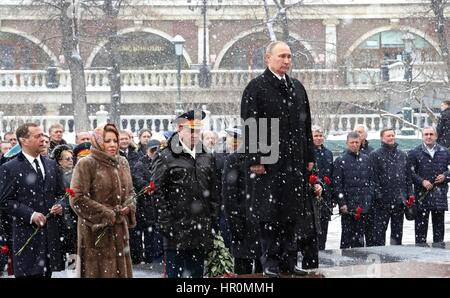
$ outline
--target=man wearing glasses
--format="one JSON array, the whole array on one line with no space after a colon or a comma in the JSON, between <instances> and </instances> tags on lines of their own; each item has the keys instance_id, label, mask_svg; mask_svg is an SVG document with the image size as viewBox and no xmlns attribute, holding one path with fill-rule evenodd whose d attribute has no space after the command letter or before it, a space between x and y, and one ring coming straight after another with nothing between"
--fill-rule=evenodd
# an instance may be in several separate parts
<instances>
[{"instance_id":1,"label":"man wearing glasses","mask_svg":"<svg viewBox=\"0 0 450 298\"><path fill-rule=\"evenodd\" d=\"M436 143L437 139L437 135L436 130L432 127L427 127L422 130L423 138L423 143L409 152L408 156L408 160L412 173L412 181L413 181L417 207L417 215L415 221L415 240L416 244L426 244L427 236L429 214L431 213L433 229L433 243L442 243L444 240L445 229L444 222L444 215L448 207L447 195L448 191L448 182L450 182L450 172L448 167L450 164L450 151L446 148Z\"/></svg>"}]
</instances>

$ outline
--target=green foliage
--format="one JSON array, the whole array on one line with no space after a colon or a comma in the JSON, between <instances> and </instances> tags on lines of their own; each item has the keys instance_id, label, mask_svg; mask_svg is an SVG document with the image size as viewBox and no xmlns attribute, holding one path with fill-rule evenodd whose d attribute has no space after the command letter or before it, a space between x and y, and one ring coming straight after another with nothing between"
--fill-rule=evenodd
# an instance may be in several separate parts
<instances>
[{"instance_id":1,"label":"green foliage","mask_svg":"<svg viewBox=\"0 0 450 298\"><path fill-rule=\"evenodd\" d=\"M207 262L206 266L207 276L210 277L220 277L233 272L234 265L233 261L233 257L231 255L230 251L225 246L223 238L220 233L214 234L213 249L208 253L207 258Z\"/></svg>"}]
</instances>

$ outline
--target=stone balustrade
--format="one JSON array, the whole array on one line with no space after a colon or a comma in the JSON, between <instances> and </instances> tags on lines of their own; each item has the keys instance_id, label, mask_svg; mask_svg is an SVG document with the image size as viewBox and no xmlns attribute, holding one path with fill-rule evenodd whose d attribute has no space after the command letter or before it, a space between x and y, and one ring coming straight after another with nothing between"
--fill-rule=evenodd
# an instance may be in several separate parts
<instances>
[{"instance_id":1,"label":"stone balustrade","mask_svg":"<svg viewBox=\"0 0 450 298\"><path fill-rule=\"evenodd\" d=\"M390 117L386 115L374 114L332 114L328 115L314 115L313 123L323 126L329 135L341 135L346 133L352 131L356 124L362 124L366 126L370 132L378 132L384 128L391 127L399 132L403 127L403 123L394 117ZM0 111L0 131L2 135L6 132L15 130L17 126L25 122L33 122L37 123L43 127L44 131L48 131L50 125L57 122L63 124L66 132L74 132L74 123L73 116L6 116ZM123 115L121 118L122 129L129 129L135 133L144 128L148 128L154 132L162 132L174 129L171 122L174 117L173 115ZM237 115L212 115L207 111L208 116L204 122L204 129L207 129L219 132L227 128L240 124L240 117ZM425 113L413 113L413 123L420 127L431 126L432 122L429 116ZM100 116L107 117L104 110L100 110L97 115L88 117L93 130L97 125L97 120L103 123L104 121L100 120ZM395 116L402 118L401 113Z\"/></svg>"}]
</instances>

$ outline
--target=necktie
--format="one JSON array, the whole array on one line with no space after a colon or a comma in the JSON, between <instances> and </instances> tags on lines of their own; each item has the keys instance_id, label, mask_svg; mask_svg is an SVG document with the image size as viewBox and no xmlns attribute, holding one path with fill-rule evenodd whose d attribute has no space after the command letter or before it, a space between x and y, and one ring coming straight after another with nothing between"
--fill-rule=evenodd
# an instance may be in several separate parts
<instances>
[{"instance_id":1,"label":"necktie","mask_svg":"<svg viewBox=\"0 0 450 298\"><path fill-rule=\"evenodd\" d=\"M34 165L35 164L38 176L43 180L44 180L44 177L40 167L37 159L35 159L34 161Z\"/></svg>"},{"instance_id":2,"label":"necktie","mask_svg":"<svg viewBox=\"0 0 450 298\"><path fill-rule=\"evenodd\" d=\"M287 80L286 82L285 78L281 78L280 82L281 81L283 83L282 87L287 89L288 85L287 87Z\"/></svg>"}]
</instances>

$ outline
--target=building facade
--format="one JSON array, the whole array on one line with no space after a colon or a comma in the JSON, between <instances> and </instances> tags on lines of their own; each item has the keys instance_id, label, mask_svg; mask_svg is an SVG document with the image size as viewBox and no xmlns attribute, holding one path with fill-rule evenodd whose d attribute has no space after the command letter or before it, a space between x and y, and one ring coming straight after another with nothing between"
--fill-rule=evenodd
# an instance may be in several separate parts
<instances>
[{"instance_id":1,"label":"building facade","mask_svg":"<svg viewBox=\"0 0 450 298\"><path fill-rule=\"evenodd\" d=\"M277 39L287 39L294 54L292 75L300 79L306 86L314 109L324 109L324 103L335 111L347 103L357 103L352 108L381 102L381 108L397 113L408 99L402 94L388 91L394 86L405 86L406 80L405 54L412 58L412 73L414 78L410 84L429 82L418 94L429 106L436 106L446 94L442 87L446 78L433 16L426 1L377 0L305 1L286 0L287 26L283 27L280 21L273 24ZM181 96L184 107L207 105L213 113L226 114L238 113L241 94L247 82L264 69L264 49L270 40L263 1L211 0L207 1L183 0L164 1L132 0L120 10L116 25L119 38L117 47L121 56L122 110L123 114L167 114L173 111L177 95L177 68L175 51L172 41L175 35L181 35L185 40L181 66ZM41 5L32 0L2 0L0 5L0 109L7 115L35 114L72 115L70 76L62 54L61 35L58 18L62 11ZM86 70L87 98L91 115L98 110L99 105L109 107L110 97L108 81L107 28L99 9L80 9L79 2L74 0L70 13L77 17L80 43L80 54ZM200 69L206 67L210 76L210 84L203 86L199 83ZM56 86L49 87L48 67L57 67ZM269 19L280 12L272 1L267 1Z\"/></svg>"}]
</instances>

